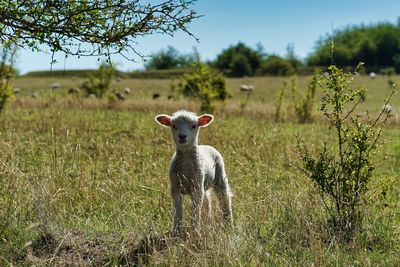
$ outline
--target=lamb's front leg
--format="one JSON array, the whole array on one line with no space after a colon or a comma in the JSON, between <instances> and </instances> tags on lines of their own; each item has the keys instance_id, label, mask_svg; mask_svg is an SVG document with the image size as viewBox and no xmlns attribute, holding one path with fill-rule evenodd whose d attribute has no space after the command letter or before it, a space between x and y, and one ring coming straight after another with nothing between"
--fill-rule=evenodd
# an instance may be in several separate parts
<instances>
[{"instance_id":1,"label":"lamb's front leg","mask_svg":"<svg viewBox=\"0 0 400 267\"><path fill-rule=\"evenodd\" d=\"M192 202L192 208L191 213L192 225L197 232L199 233L201 220L201 212L203 204L205 192L204 193L204 188L202 185L197 187L195 191L191 194Z\"/></svg>"},{"instance_id":2,"label":"lamb's front leg","mask_svg":"<svg viewBox=\"0 0 400 267\"><path fill-rule=\"evenodd\" d=\"M183 211L182 194L181 196L180 192L176 192L172 191L172 195L174 208L174 212L173 231L173 236L176 237L180 236L181 232L183 215Z\"/></svg>"}]
</instances>

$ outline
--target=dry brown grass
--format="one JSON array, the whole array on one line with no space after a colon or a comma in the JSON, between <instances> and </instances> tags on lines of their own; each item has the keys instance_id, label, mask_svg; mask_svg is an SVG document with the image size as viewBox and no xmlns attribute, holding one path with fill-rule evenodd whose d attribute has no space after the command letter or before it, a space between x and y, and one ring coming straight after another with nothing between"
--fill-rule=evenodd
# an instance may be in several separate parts
<instances>
[{"instance_id":1,"label":"dry brown grass","mask_svg":"<svg viewBox=\"0 0 400 267\"><path fill-rule=\"evenodd\" d=\"M216 225L207 226L201 239L171 240L166 232L171 228L172 209L168 186L167 170L173 147L169 132L159 128L153 121L156 113L171 113L182 107L198 111L198 104L183 98L165 99L169 92L169 80L124 80L117 86L130 86L133 91L126 101L116 102L67 95L67 86L51 93L48 88L38 88L51 82L42 78L36 81L24 80L25 86L36 83L40 97L33 100L26 91L16 96L13 105L0 118L0 232L0 265L64 266L73 265L91 266L141 264L168 266L301 266L398 265L399 239L399 188L400 144L398 138L398 124L385 129L385 139L388 143L377 157L378 161L389 154L377 170L364 229L353 243L343 246L326 240L322 229L324 215L319 198L296 167L297 155L293 149L297 132L313 146L334 142L328 127L317 119L311 124L297 124L288 100L283 109L285 117L282 123L273 123L275 95L285 78L258 78L228 79L228 89L233 96L223 104L218 104L216 122L200 134L201 143L216 146L224 156L227 170L234 194L233 202L235 227L231 230L222 230ZM370 92L364 104L366 108L379 109L386 92L386 82L384 78L373 80L360 77L362 83L371 82ZM241 105L245 97L238 89L241 83L255 83L256 89L246 106ZM398 122L399 100L398 95L393 104L396 123ZM151 96L156 92L161 93L161 98L153 100ZM305 85L308 79L300 76L299 84ZM385 194L381 193L383 182L386 187ZM65 86L69 83L56 80Z\"/></svg>"}]
</instances>

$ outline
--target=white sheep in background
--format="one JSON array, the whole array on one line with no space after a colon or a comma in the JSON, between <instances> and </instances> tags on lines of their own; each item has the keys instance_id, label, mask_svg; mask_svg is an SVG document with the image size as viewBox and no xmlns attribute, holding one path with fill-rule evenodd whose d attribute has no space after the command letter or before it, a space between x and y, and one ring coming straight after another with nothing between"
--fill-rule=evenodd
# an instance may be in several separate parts
<instances>
[{"instance_id":1,"label":"white sheep in background","mask_svg":"<svg viewBox=\"0 0 400 267\"><path fill-rule=\"evenodd\" d=\"M369 75L370 78L375 79L377 76L378 75L374 72L370 72Z\"/></svg>"},{"instance_id":2,"label":"white sheep in background","mask_svg":"<svg viewBox=\"0 0 400 267\"><path fill-rule=\"evenodd\" d=\"M248 85L242 84L240 87L240 91L243 92L252 92L254 90L254 86L252 85Z\"/></svg>"},{"instance_id":3,"label":"white sheep in background","mask_svg":"<svg viewBox=\"0 0 400 267\"><path fill-rule=\"evenodd\" d=\"M61 84L59 83L52 83L50 86L51 89L56 90L54 89L59 89L61 86Z\"/></svg>"},{"instance_id":4,"label":"white sheep in background","mask_svg":"<svg viewBox=\"0 0 400 267\"><path fill-rule=\"evenodd\" d=\"M383 112L388 114L391 113L392 109L391 105L387 104L385 104L382 108L382 110Z\"/></svg>"},{"instance_id":5,"label":"white sheep in background","mask_svg":"<svg viewBox=\"0 0 400 267\"><path fill-rule=\"evenodd\" d=\"M222 155L213 147L206 145L198 145L198 140L199 128L207 127L213 120L213 115L205 114L198 117L195 113L184 110L181 110L174 113L172 117L162 114L155 117L156 122L165 127L171 128L173 140L176 147L176 151L172 158L169 173L170 183L170 187L174 208L173 235L180 236L182 226L183 210L182 199L183 195L190 195L192 202L192 211L191 213L192 225L197 232L200 230L201 211L204 198L208 209L208 215L211 216L211 189L215 192L219 202L223 214L224 222L228 224L232 224L231 191L226 174Z\"/></svg>"}]
</instances>

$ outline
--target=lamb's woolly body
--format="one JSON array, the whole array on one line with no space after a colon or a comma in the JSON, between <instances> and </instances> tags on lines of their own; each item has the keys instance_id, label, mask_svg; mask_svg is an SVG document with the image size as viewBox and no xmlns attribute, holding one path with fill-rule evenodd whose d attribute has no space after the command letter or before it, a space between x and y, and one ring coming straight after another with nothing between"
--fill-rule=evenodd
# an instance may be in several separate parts
<instances>
[{"instance_id":1,"label":"lamb's woolly body","mask_svg":"<svg viewBox=\"0 0 400 267\"><path fill-rule=\"evenodd\" d=\"M183 216L182 195L191 195L193 206L191 217L195 228L199 228L201 216L201 208L205 198L210 214L211 210L210 190L213 189L217 196L225 221L229 223L232 223L231 200L231 193L226 174L222 155L213 146L203 145L198 145L198 137L199 127L206 127L213 119L212 115L203 115L198 117L195 113L183 110L175 112L170 118L168 115L157 115L156 121L165 126L172 127L172 136L176 147L176 151L172 158L169 172L171 193L173 200L175 210L173 231L175 235L179 235L181 229Z\"/></svg>"},{"instance_id":2,"label":"lamb's woolly body","mask_svg":"<svg viewBox=\"0 0 400 267\"><path fill-rule=\"evenodd\" d=\"M171 180L171 190L177 191L184 195L193 193L192 190L197 187L197 184L202 184L205 191L206 191L212 188L223 190L230 188L226 188L227 180L224 165L223 157L214 147L206 145L199 145L192 149L187 151L176 151L171 162L169 175Z\"/></svg>"}]
</instances>

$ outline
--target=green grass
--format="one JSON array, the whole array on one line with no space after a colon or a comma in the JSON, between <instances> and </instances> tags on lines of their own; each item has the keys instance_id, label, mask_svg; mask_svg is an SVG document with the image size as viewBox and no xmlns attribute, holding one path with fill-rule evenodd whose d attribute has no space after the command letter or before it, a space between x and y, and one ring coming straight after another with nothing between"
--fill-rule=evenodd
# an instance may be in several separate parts
<instances>
[{"instance_id":1,"label":"green grass","mask_svg":"<svg viewBox=\"0 0 400 267\"><path fill-rule=\"evenodd\" d=\"M277 124L272 121L276 96L284 78L255 78L231 79L227 81L232 98L218 106L215 123L200 132L200 142L215 146L224 156L229 179L234 193L233 204L235 228L221 231L217 223L206 226L202 239L170 240L160 241L171 228L172 207L167 173L173 146L169 131L157 125L152 118L158 113L167 113L182 107L198 110L198 105L185 99L167 100L170 82L163 80L126 80L112 85L116 88L131 87L133 92L124 103L109 104L106 100L91 100L68 96L66 90L80 81L71 79L19 78L14 83L23 90L16 98L13 105L0 117L0 264L48 266L73 264L86 265L117 265L135 261L142 243L151 243L159 249L148 258L141 258L138 262L148 260L147 264L218 266L227 265L258 266L328 265L343 266L395 266L400 264L400 184L398 175L400 170L400 147L398 114L400 101L397 95L393 102L394 115L384 133L385 143L375 159L382 160L371 183L363 227L352 242L346 245L328 241L324 224L324 212L320 198L309 182L297 168L299 160L294 150L296 132L311 146L320 146L324 140L331 144L334 140L327 125L315 112L316 122L311 124L297 124L290 106L290 100L286 100L284 123ZM384 98L389 92L386 78L382 77L374 80L359 76L357 83L368 87L367 100L360 108L375 111L380 109ZM239 107L245 98L238 89L243 82L256 85L256 90L245 108ZM60 90L49 92L48 84L59 81L63 86ZM307 78L299 77L299 86L305 89ZM37 99L30 99L30 90L41 94ZM154 92L162 93L161 99L151 100ZM189 201L185 201L185 212L189 208Z\"/></svg>"}]
</instances>

